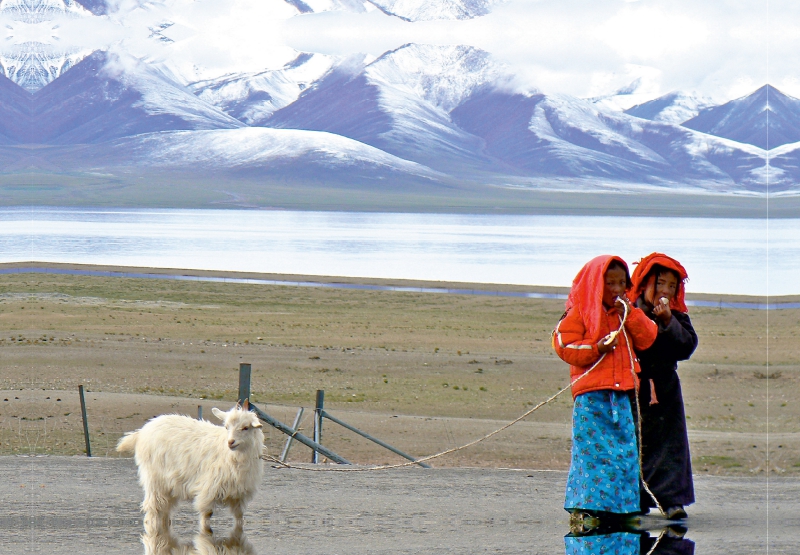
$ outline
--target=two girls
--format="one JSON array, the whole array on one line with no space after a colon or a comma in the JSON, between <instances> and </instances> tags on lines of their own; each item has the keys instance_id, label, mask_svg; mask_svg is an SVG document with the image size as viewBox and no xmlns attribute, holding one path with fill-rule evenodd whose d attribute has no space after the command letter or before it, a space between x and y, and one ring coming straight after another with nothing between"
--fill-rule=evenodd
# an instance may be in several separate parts
<instances>
[{"instance_id":1,"label":"two girls","mask_svg":"<svg viewBox=\"0 0 800 555\"><path fill-rule=\"evenodd\" d=\"M599 256L587 263L575 278L566 305L567 310L553 333L553 345L559 357L569 364L574 398L571 465L566 490L565 509L571 513L571 522L578 528L597 525L598 520L619 522L639 514L654 505L648 492L640 490L640 470L635 411L637 388L642 413L643 463L645 480L671 519L686 517L683 506L693 501L686 429L679 383L675 373L676 361L688 358L696 347L697 339L686 314L683 285L687 272L670 257L655 253L640 261L632 279L624 260L615 256Z\"/></svg>"}]
</instances>

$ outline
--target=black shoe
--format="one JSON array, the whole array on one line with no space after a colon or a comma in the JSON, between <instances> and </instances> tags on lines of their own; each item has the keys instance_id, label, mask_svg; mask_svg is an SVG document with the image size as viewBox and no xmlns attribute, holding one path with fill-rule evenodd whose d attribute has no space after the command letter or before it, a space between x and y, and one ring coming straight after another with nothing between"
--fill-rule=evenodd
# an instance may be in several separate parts
<instances>
[{"instance_id":1,"label":"black shoe","mask_svg":"<svg viewBox=\"0 0 800 555\"><path fill-rule=\"evenodd\" d=\"M667 537L675 539L683 539L688 530L686 527L679 525L674 524L669 526L665 530Z\"/></svg>"},{"instance_id":2,"label":"black shoe","mask_svg":"<svg viewBox=\"0 0 800 555\"><path fill-rule=\"evenodd\" d=\"M678 505L666 509L666 518L669 520L682 520L687 518L687 514L683 506Z\"/></svg>"}]
</instances>

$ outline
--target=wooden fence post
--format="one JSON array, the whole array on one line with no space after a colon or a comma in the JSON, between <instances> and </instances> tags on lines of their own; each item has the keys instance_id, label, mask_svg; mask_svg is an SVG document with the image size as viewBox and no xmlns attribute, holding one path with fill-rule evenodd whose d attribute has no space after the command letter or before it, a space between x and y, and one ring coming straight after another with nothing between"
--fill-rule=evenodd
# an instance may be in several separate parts
<instances>
[{"instance_id":1,"label":"wooden fence post","mask_svg":"<svg viewBox=\"0 0 800 555\"><path fill-rule=\"evenodd\" d=\"M316 390L316 402L314 414L313 439L314 442L321 445L322 431L322 420L323 418L322 413L324 409L324 390ZM317 464L319 461L319 452L315 449L312 454L312 463Z\"/></svg>"},{"instance_id":2,"label":"wooden fence post","mask_svg":"<svg viewBox=\"0 0 800 555\"><path fill-rule=\"evenodd\" d=\"M247 363L240 363L239 368L239 384L238 403L241 407L245 400L250 398L251 370L251 364Z\"/></svg>"},{"instance_id":3,"label":"wooden fence post","mask_svg":"<svg viewBox=\"0 0 800 555\"><path fill-rule=\"evenodd\" d=\"M90 439L89 434L87 417L85 400L84 389L84 385L79 385L79 394L84 432L86 449L87 457L91 457Z\"/></svg>"}]
</instances>

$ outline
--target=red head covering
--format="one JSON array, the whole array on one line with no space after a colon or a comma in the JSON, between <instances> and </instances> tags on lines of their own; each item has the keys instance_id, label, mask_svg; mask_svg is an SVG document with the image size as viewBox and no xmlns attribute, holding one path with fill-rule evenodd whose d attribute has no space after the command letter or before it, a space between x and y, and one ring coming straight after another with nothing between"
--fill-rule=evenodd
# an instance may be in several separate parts
<instances>
[{"instance_id":1,"label":"red head covering","mask_svg":"<svg viewBox=\"0 0 800 555\"><path fill-rule=\"evenodd\" d=\"M601 330L600 323L606 312L602 302L605 286L605 274L612 262L617 260L625 269L627 275L628 267L624 260L620 257L608 255L601 255L587 262L574 279L566 304L566 309L576 308L580 312L590 337L599 341L604 334Z\"/></svg>"},{"instance_id":2,"label":"red head covering","mask_svg":"<svg viewBox=\"0 0 800 555\"><path fill-rule=\"evenodd\" d=\"M652 253L639 261L631 277L633 283L631 295L631 301L635 302L638 297L644 295L648 287L654 287L655 281L655 276L648 275L656 264L657 265L673 271L678 275L678 281L676 293L670 303L670 309L678 312L687 313L688 309L685 303L685 290L684 283L688 278L688 274L682 265L676 260L662 253Z\"/></svg>"}]
</instances>

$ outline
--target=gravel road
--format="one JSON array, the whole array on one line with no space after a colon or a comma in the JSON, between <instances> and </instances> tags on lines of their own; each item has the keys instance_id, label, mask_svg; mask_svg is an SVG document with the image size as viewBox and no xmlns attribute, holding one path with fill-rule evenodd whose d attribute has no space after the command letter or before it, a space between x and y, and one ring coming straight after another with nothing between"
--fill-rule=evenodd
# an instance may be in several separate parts
<instances>
[{"instance_id":1,"label":"gravel road","mask_svg":"<svg viewBox=\"0 0 800 555\"><path fill-rule=\"evenodd\" d=\"M246 553L269 554L466 554L470 553L535 554L564 553L568 521L562 507L565 472L491 469L411 469L350 473L291 470L267 467L263 486L245 516ZM0 535L0 553L38 553L78 555L143 553L139 507L141 496L132 460L76 457L0 457ZM695 542L697 555L747 555L763 553L800 554L800 540L795 533L800 525L800 479L697 477L698 503L690 508L687 537ZM188 507L182 507L175 518L175 532L190 542L197 521ZM224 511L211 522L220 537L226 536L233 521ZM643 524L657 537L661 521L649 516Z\"/></svg>"}]
</instances>

